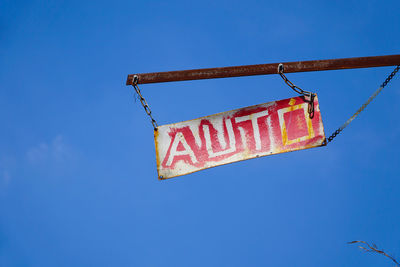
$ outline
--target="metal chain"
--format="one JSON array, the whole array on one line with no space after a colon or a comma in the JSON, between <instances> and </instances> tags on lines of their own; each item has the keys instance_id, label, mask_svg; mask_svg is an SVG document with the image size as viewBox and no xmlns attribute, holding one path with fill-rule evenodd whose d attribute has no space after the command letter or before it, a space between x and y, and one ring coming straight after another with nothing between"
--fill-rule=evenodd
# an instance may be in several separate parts
<instances>
[{"instance_id":1,"label":"metal chain","mask_svg":"<svg viewBox=\"0 0 400 267\"><path fill-rule=\"evenodd\" d=\"M155 119L153 118L151 109L150 108L145 99L142 95L140 90L138 86L138 76L134 75L132 84L136 92L143 107L147 115L150 117L154 130L157 131L158 125Z\"/></svg>"},{"instance_id":2,"label":"metal chain","mask_svg":"<svg viewBox=\"0 0 400 267\"><path fill-rule=\"evenodd\" d=\"M295 85L285 76L283 72L284 72L284 67L282 63L281 62L278 66L278 73L289 87L290 87L296 92L299 94L306 96L310 96L312 93L308 91L306 91Z\"/></svg>"},{"instance_id":3,"label":"metal chain","mask_svg":"<svg viewBox=\"0 0 400 267\"><path fill-rule=\"evenodd\" d=\"M369 98L357 111L352 117L351 117L340 127L329 137L325 140L325 145L329 143L340 133L359 115L382 90L392 79L400 69L400 65L398 65L386 79L381 85Z\"/></svg>"},{"instance_id":4,"label":"metal chain","mask_svg":"<svg viewBox=\"0 0 400 267\"><path fill-rule=\"evenodd\" d=\"M299 94L304 96L306 100L309 104L308 108L308 112L311 119L312 118L314 117L314 97L317 96L313 93L309 91L306 91L295 85L284 75L284 67L282 63L281 62L278 66L278 73L282 78L287 85L293 90Z\"/></svg>"}]
</instances>

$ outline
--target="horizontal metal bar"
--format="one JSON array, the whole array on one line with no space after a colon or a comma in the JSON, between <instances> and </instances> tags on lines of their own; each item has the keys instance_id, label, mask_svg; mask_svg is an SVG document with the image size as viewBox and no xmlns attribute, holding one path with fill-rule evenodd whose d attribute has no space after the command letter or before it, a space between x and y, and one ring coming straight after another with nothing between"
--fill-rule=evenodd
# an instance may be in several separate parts
<instances>
[{"instance_id":1,"label":"horizontal metal bar","mask_svg":"<svg viewBox=\"0 0 400 267\"><path fill-rule=\"evenodd\" d=\"M127 79L126 84L131 85L133 81L133 77L137 75L139 84L179 81L234 77L258 75L277 74L277 70L279 63L273 63L269 64L250 65L226 67L199 69L186 70L178 71L160 72L136 74L130 74ZM284 64L284 69L285 73L316 71L346 69L365 68L400 65L400 55L387 55L385 56L363 57L335 59L289 62L279 62Z\"/></svg>"}]
</instances>

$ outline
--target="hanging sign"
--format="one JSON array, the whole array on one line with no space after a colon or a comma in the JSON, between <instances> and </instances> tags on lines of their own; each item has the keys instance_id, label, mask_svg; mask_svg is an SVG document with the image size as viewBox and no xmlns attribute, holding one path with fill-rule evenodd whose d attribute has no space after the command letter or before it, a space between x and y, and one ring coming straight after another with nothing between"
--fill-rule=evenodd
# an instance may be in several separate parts
<instances>
[{"instance_id":1,"label":"hanging sign","mask_svg":"<svg viewBox=\"0 0 400 267\"><path fill-rule=\"evenodd\" d=\"M262 104L234 110L174 124L159 126L155 134L156 156L159 179L166 179L191 173L216 166L263 156L322 146L324 142L325 136L317 96L314 99L314 115L311 119L308 112L308 102L301 96Z\"/></svg>"}]
</instances>

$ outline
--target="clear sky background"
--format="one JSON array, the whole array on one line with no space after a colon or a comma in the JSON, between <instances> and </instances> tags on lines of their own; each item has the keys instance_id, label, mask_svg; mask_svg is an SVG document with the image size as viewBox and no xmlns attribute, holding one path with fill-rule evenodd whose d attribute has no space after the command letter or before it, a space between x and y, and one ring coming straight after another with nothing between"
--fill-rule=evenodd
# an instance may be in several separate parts
<instances>
[{"instance_id":1,"label":"clear sky background","mask_svg":"<svg viewBox=\"0 0 400 267\"><path fill-rule=\"evenodd\" d=\"M400 1L66 1L28 1L0 0L0 266L209 266L393 266L384 256L364 253L346 242L359 239L374 242L400 259L400 158L399 154L400 120L400 77L396 77L376 100L333 142L326 147L276 155L227 165L164 181L157 180L153 130L139 101L135 101L132 87L125 86L126 74L159 71L305 60L395 54L400 53ZM159 124L168 124L247 106L296 96L277 75L247 77L146 85L140 86ZM289 79L301 87L318 93L326 135L330 135L377 89L394 67L288 74Z\"/></svg>"}]
</instances>

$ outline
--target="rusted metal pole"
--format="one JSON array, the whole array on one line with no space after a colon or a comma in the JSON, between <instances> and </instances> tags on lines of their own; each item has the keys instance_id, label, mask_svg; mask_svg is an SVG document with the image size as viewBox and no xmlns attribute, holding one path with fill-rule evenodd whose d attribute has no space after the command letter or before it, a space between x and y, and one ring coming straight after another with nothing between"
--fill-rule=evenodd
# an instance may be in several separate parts
<instances>
[{"instance_id":1,"label":"rusted metal pole","mask_svg":"<svg viewBox=\"0 0 400 267\"><path fill-rule=\"evenodd\" d=\"M385 56L361 57L336 59L318 60L291 62L283 62L267 64L250 65L226 67L200 69L184 70L180 71L158 72L152 73L132 74L128 75L126 84L131 86L134 75L137 75L139 84L179 81L233 77L259 75L276 74L279 63L283 63L285 72L286 73L331 70L346 69L365 68L400 65L400 55L387 55Z\"/></svg>"}]
</instances>

